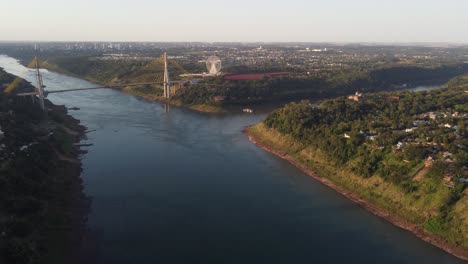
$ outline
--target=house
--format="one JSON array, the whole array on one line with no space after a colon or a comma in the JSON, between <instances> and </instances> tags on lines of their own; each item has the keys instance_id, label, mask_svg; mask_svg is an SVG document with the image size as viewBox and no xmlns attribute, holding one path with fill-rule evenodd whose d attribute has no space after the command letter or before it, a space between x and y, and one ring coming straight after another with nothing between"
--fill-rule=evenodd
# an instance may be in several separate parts
<instances>
[{"instance_id":1,"label":"house","mask_svg":"<svg viewBox=\"0 0 468 264\"><path fill-rule=\"evenodd\" d=\"M432 166L432 165L434 162L434 160L432 156L430 156L426 158L425 163L425 167L427 168L431 166Z\"/></svg>"},{"instance_id":2,"label":"house","mask_svg":"<svg viewBox=\"0 0 468 264\"><path fill-rule=\"evenodd\" d=\"M429 116L429 118L434 120L439 119L439 115L437 113L431 112L430 112L428 116Z\"/></svg>"},{"instance_id":3,"label":"house","mask_svg":"<svg viewBox=\"0 0 468 264\"><path fill-rule=\"evenodd\" d=\"M346 133L345 132L343 136L345 137L343 138L348 138L349 140L350 137L351 136Z\"/></svg>"},{"instance_id":4,"label":"house","mask_svg":"<svg viewBox=\"0 0 468 264\"><path fill-rule=\"evenodd\" d=\"M453 189L454 185L453 179L455 178L453 174L449 173L448 173L446 174L445 174L443 178L444 184L446 186Z\"/></svg>"},{"instance_id":5,"label":"house","mask_svg":"<svg viewBox=\"0 0 468 264\"><path fill-rule=\"evenodd\" d=\"M445 126L443 127L447 128L451 128L452 126L449 124L447 123L443 125Z\"/></svg>"},{"instance_id":6,"label":"house","mask_svg":"<svg viewBox=\"0 0 468 264\"><path fill-rule=\"evenodd\" d=\"M386 99L395 100L400 100L400 97L398 96L387 96Z\"/></svg>"},{"instance_id":7,"label":"house","mask_svg":"<svg viewBox=\"0 0 468 264\"><path fill-rule=\"evenodd\" d=\"M216 102L221 102L225 100L226 98L226 96L221 96L217 95L219 96L213 96L212 99Z\"/></svg>"},{"instance_id":8,"label":"house","mask_svg":"<svg viewBox=\"0 0 468 264\"><path fill-rule=\"evenodd\" d=\"M356 92L355 95L348 96L348 99L354 101L358 102L363 99L363 93Z\"/></svg>"},{"instance_id":9,"label":"house","mask_svg":"<svg viewBox=\"0 0 468 264\"><path fill-rule=\"evenodd\" d=\"M396 149L399 150L400 150L406 145L402 142L398 142L397 146L396 144Z\"/></svg>"},{"instance_id":10,"label":"house","mask_svg":"<svg viewBox=\"0 0 468 264\"><path fill-rule=\"evenodd\" d=\"M445 152L442 152L442 156L445 158L451 157L453 154L447 151L443 151Z\"/></svg>"}]
</instances>

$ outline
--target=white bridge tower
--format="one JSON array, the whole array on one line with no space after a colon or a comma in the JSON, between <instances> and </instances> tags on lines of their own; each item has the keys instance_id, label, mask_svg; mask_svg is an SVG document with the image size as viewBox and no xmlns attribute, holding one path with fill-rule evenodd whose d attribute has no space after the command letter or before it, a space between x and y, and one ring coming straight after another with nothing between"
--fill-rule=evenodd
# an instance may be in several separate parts
<instances>
[{"instance_id":1,"label":"white bridge tower","mask_svg":"<svg viewBox=\"0 0 468 264\"><path fill-rule=\"evenodd\" d=\"M41 74L39 68L39 64L38 59L39 58L35 57L35 62L36 82L36 96L37 96L39 100L39 104L41 109L44 113L47 113L45 106L44 99L44 87Z\"/></svg>"},{"instance_id":2,"label":"white bridge tower","mask_svg":"<svg viewBox=\"0 0 468 264\"><path fill-rule=\"evenodd\" d=\"M164 62L164 76L163 87L164 97L166 98L170 98L171 94L170 93L170 85L168 67L167 58L167 54L165 51L163 56Z\"/></svg>"}]
</instances>

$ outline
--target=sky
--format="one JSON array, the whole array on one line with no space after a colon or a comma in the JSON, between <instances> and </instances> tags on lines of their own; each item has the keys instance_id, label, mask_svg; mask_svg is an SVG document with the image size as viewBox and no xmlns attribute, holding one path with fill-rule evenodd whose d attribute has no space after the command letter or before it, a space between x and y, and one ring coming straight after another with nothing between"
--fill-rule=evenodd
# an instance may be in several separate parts
<instances>
[{"instance_id":1,"label":"sky","mask_svg":"<svg viewBox=\"0 0 468 264\"><path fill-rule=\"evenodd\" d=\"M282 0L232 0L226 1L216 0L85 0L0 0L0 41L18 40L25 41L189 41L216 42L386 42L419 42L468 43L468 0Z\"/></svg>"}]
</instances>

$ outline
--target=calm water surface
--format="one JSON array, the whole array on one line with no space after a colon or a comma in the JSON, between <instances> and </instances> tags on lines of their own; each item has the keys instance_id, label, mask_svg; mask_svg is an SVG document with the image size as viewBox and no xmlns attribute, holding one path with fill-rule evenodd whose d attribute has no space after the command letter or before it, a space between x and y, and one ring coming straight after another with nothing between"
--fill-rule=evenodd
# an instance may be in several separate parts
<instances>
[{"instance_id":1,"label":"calm water surface","mask_svg":"<svg viewBox=\"0 0 468 264\"><path fill-rule=\"evenodd\" d=\"M150 102L112 90L92 90L59 94L52 94L48 97L52 102L82 109L70 112L90 129L96 129L85 142L94 144L83 157L85 192L93 198L88 226L96 237L99 248L98 263L288 263L464 263L408 233L371 214L332 190L307 176L288 163L254 146L241 132L244 127L262 120L266 114L244 114L240 113L219 115L202 114L179 108L171 108L167 114L160 103ZM44 83L49 90L93 86L89 82L43 70ZM12 58L0 56L0 67L13 74L20 74L30 81L34 80L33 72L25 73L25 68Z\"/></svg>"}]
</instances>

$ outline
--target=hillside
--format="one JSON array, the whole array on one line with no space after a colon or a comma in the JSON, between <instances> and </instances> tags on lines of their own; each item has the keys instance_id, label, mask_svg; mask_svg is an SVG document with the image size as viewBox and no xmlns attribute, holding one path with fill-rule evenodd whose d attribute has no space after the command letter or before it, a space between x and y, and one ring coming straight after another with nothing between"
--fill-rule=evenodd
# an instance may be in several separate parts
<instances>
[{"instance_id":1,"label":"hillside","mask_svg":"<svg viewBox=\"0 0 468 264\"><path fill-rule=\"evenodd\" d=\"M468 199L466 188L468 177L468 142L466 138L468 113L468 76L454 78L446 88L420 92L393 92L357 95L329 100L313 105L306 101L289 104L271 113L263 122L248 129L249 133L258 144L287 157L340 187L353 193L358 197L417 226L438 238L448 245L448 251L458 252L459 256L468 256Z\"/></svg>"},{"instance_id":2,"label":"hillside","mask_svg":"<svg viewBox=\"0 0 468 264\"><path fill-rule=\"evenodd\" d=\"M82 165L78 159L79 149L72 144L79 141L84 129L77 120L68 115L65 107L54 105L46 100L46 106L49 110L46 119L37 103L33 104L30 97L15 97L16 92L32 91L33 87L24 80L16 79L16 89L7 95L0 89L0 263L79 263L80 259L75 251L80 245L89 201L83 194L80 174ZM4 85L15 81L15 76L5 73L0 67L0 84Z\"/></svg>"}]
</instances>

